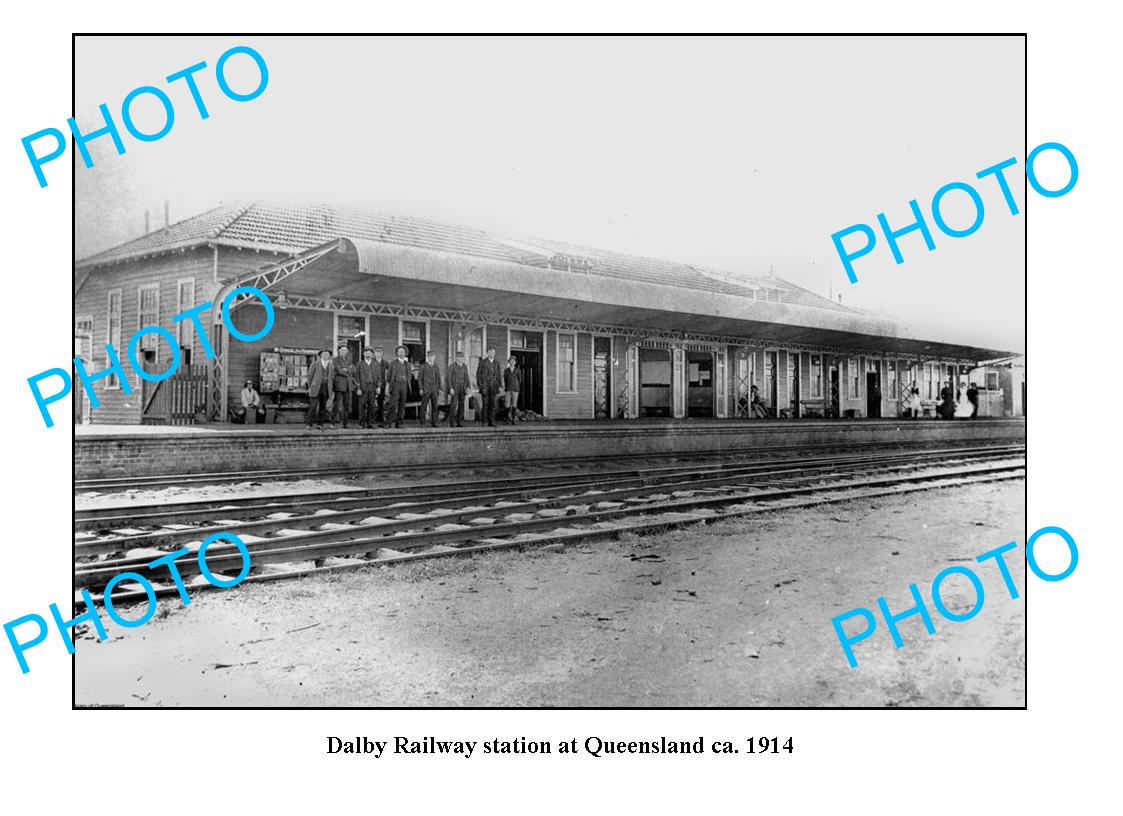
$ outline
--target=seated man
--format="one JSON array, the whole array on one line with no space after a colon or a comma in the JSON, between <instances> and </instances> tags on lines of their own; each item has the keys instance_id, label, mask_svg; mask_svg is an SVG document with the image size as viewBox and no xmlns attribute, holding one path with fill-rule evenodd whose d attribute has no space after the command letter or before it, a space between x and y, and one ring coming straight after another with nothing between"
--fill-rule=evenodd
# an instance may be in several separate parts
<instances>
[{"instance_id":1,"label":"seated man","mask_svg":"<svg viewBox=\"0 0 1123 816\"><path fill-rule=\"evenodd\" d=\"M260 396L251 380L246 380L241 395L241 407L234 407L234 413L237 419L244 424L248 422L248 417L251 410L255 413L255 422L259 424L265 422L266 409Z\"/></svg>"},{"instance_id":2,"label":"seated man","mask_svg":"<svg viewBox=\"0 0 1123 816\"><path fill-rule=\"evenodd\" d=\"M751 396L750 400L751 406L751 416L754 418L765 418L769 416L768 408L762 400L759 394L757 386L753 385L751 388Z\"/></svg>"}]
</instances>

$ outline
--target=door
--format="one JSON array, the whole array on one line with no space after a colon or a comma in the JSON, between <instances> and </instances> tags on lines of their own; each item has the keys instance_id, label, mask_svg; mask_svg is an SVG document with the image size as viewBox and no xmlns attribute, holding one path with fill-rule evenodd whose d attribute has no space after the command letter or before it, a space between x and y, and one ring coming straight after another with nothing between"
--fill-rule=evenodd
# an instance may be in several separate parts
<instances>
[{"instance_id":1,"label":"door","mask_svg":"<svg viewBox=\"0 0 1123 816\"><path fill-rule=\"evenodd\" d=\"M611 418L611 370L612 356L611 352L612 342L612 337L594 337L593 374L594 418L601 419Z\"/></svg>"},{"instance_id":2,"label":"door","mask_svg":"<svg viewBox=\"0 0 1123 816\"><path fill-rule=\"evenodd\" d=\"M543 406L541 352L536 350L517 350L510 350L509 356L514 357L521 377L518 405L519 410L524 411L530 410L540 415L543 413Z\"/></svg>"},{"instance_id":3,"label":"door","mask_svg":"<svg viewBox=\"0 0 1123 816\"><path fill-rule=\"evenodd\" d=\"M826 416L837 419L840 415L840 374L838 364L832 364L829 368L829 376L830 388Z\"/></svg>"},{"instance_id":4,"label":"door","mask_svg":"<svg viewBox=\"0 0 1123 816\"><path fill-rule=\"evenodd\" d=\"M351 362L351 365L358 365L358 361L363 359L363 337L349 337L338 342L340 346L347 345L347 355ZM350 404L346 408L347 419L358 422L358 399L353 392L351 396ZM358 369L355 373L356 379L358 376ZM336 352L340 351L337 347Z\"/></svg>"},{"instance_id":5,"label":"door","mask_svg":"<svg viewBox=\"0 0 1123 816\"><path fill-rule=\"evenodd\" d=\"M366 337L367 320L365 316L338 314L337 318L336 343L332 351L334 356L338 354L340 346L346 346L350 364L357 365L362 359L362 353ZM344 409L345 421L359 420L359 407L357 398L353 391L349 404Z\"/></svg>"},{"instance_id":6,"label":"door","mask_svg":"<svg viewBox=\"0 0 1123 816\"><path fill-rule=\"evenodd\" d=\"M800 390L800 363L801 355L797 352L789 352L788 357L789 362L788 369L788 392L790 403L790 410L792 418L800 418L800 408L801 395Z\"/></svg>"},{"instance_id":7,"label":"door","mask_svg":"<svg viewBox=\"0 0 1123 816\"><path fill-rule=\"evenodd\" d=\"M873 418L881 418L881 402L880 379L878 372L867 372L866 395L867 393L867 416Z\"/></svg>"},{"instance_id":8,"label":"door","mask_svg":"<svg viewBox=\"0 0 1123 816\"><path fill-rule=\"evenodd\" d=\"M714 417L714 362L712 352L687 351L687 417Z\"/></svg>"},{"instance_id":9,"label":"door","mask_svg":"<svg viewBox=\"0 0 1123 816\"><path fill-rule=\"evenodd\" d=\"M639 417L671 417L671 397L672 363L670 350L645 348L639 348Z\"/></svg>"},{"instance_id":10,"label":"door","mask_svg":"<svg viewBox=\"0 0 1123 816\"><path fill-rule=\"evenodd\" d=\"M777 385L777 351L766 351L764 356L765 362L764 380L765 392L772 417L779 417Z\"/></svg>"}]
</instances>

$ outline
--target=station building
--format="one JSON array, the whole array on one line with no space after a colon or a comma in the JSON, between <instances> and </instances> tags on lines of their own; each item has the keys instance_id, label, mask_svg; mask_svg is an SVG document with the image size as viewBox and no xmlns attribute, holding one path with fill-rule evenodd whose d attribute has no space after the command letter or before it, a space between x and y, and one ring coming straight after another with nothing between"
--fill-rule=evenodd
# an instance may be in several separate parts
<instances>
[{"instance_id":1,"label":"station building","mask_svg":"<svg viewBox=\"0 0 1123 816\"><path fill-rule=\"evenodd\" d=\"M1009 416L1024 412L1024 375L1021 400L1002 393L999 377L986 378L981 363L1010 359L1010 352L903 337L896 322L886 315L844 306L774 276L735 276L706 268L541 239L521 238L414 217L320 206L296 207L256 203L224 205L78 262L75 269L75 350L91 372L107 367L106 343L123 352L134 331L154 324L173 330L183 355L177 374L156 384L133 377L129 394L111 377L95 382L99 408L92 412L81 387L75 387L75 421L110 424L227 422L244 381L253 380L268 404L270 421L303 421L305 372L318 350L347 344L356 360L364 347L382 346L388 359L402 343L417 366L431 349L443 371L458 351L466 352L473 381L477 362L493 345L501 362L513 355L524 373L519 408L549 419L751 418L754 385L769 417L897 417L902 390L915 380L928 414L933 412L943 382L981 378L980 415ZM173 316L207 300L217 304L238 285L252 285L268 293L275 308L275 327L258 343L230 339L213 308L209 337L217 358L208 360L190 322L172 323ZM164 341L151 334L143 339L139 354L148 371L165 371L171 354ZM235 324L247 335L264 326L265 312L257 300L247 299L233 309Z\"/></svg>"}]
</instances>

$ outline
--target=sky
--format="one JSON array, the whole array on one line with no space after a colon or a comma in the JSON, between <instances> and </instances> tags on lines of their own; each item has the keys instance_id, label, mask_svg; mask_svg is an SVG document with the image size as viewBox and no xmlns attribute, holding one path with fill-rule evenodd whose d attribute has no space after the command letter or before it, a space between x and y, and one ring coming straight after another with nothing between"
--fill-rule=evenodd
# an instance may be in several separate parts
<instances>
[{"instance_id":1,"label":"sky","mask_svg":"<svg viewBox=\"0 0 1123 816\"><path fill-rule=\"evenodd\" d=\"M90 141L93 169L76 157L76 255L81 258L143 235L147 210L153 229L162 226L165 200L174 223L224 202L260 200L364 206L424 216L511 234L534 236L715 267L736 275L774 274L848 305L888 312L913 337L1024 351L1026 206L1025 159L1025 41L1016 37L491 38L425 37L254 37L80 37L76 46L76 122L87 132L100 126L98 105L105 102L118 118L128 91L145 84L167 89L177 116L167 137L143 143L122 132L127 152L118 156L108 137ZM874 252L853 262L859 283L849 283L830 235L858 223L877 227L878 212L897 230L912 222L908 200L917 199L937 246L929 252L917 231L899 239L904 263L896 265L880 232ZM269 68L269 84L259 98L239 103L221 95L213 70L219 54L238 44L259 50ZM983 223L972 236L956 239L939 232L930 212L933 194L952 181L971 182L984 201ZM1018 162L1007 174L1021 214L1012 216L993 179L976 180L976 172L1012 157ZM201 120L183 82L167 85L163 77L201 61L209 66L196 77L210 116ZM951 227L967 227L976 215L965 194L951 193L940 208ZM243 92L256 86L257 72L248 56L227 62L230 85ZM158 130L164 113L153 97L141 97L131 111L141 129ZM1064 180L1063 159L1045 156L1038 176Z\"/></svg>"}]
</instances>

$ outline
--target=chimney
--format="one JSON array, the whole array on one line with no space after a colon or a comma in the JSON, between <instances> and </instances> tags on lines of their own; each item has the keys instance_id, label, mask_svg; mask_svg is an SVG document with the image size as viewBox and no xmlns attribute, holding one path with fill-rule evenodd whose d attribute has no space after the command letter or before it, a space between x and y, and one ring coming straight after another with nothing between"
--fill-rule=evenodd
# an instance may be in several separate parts
<instances>
[{"instance_id":1,"label":"chimney","mask_svg":"<svg viewBox=\"0 0 1123 816\"><path fill-rule=\"evenodd\" d=\"M144 233L145 235L149 234L150 230L150 218L149 211L146 209L144 216Z\"/></svg>"},{"instance_id":2,"label":"chimney","mask_svg":"<svg viewBox=\"0 0 1123 816\"><path fill-rule=\"evenodd\" d=\"M164 211L165 227L168 227L170 224L170 217L169 202L165 199L164 206Z\"/></svg>"}]
</instances>

